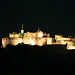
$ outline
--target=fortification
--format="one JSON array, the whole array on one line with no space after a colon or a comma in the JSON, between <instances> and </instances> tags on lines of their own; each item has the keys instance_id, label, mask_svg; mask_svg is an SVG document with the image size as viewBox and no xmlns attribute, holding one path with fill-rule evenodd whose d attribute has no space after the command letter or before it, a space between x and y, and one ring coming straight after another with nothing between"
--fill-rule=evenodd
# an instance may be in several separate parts
<instances>
[{"instance_id":1,"label":"fortification","mask_svg":"<svg viewBox=\"0 0 75 75\"><path fill-rule=\"evenodd\" d=\"M9 37L7 38L2 38L2 47L4 47L4 48L9 44L16 46L17 45L20 43L28 44L31 45L35 45L42 46L46 44L46 45L50 45L54 44L58 45L56 44L67 45L67 48L68 50L75 49L75 38L72 38L64 37L61 35L55 35L55 38L51 38L50 35L51 34L47 34L42 31L38 28L39 29L35 32L34 33L32 32L26 31L28 32L24 32L23 25L22 23L22 28L20 33L14 33L16 32L10 33L9 32ZM53 41L54 39L55 41L56 42Z\"/></svg>"},{"instance_id":2,"label":"fortification","mask_svg":"<svg viewBox=\"0 0 75 75\"><path fill-rule=\"evenodd\" d=\"M35 45L42 46L45 44L50 45L48 44L52 44L52 37L51 39L50 34L47 34L43 32L38 28L38 31L34 33L32 32L26 31L28 32L24 33L23 25L22 23L22 28L20 33L18 33L12 32L14 33L9 33L9 37L7 38L2 38L2 46L5 47L9 44L16 45L14 46L18 45L18 44L23 42L25 44Z\"/></svg>"}]
</instances>

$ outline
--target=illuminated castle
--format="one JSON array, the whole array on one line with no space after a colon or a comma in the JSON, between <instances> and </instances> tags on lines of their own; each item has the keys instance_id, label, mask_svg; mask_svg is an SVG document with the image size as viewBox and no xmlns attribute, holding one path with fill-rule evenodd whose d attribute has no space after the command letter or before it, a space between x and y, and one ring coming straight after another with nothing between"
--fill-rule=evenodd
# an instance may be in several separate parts
<instances>
[{"instance_id":1,"label":"illuminated castle","mask_svg":"<svg viewBox=\"0 0 75 75\"><path fill-rule=\"evenodd\" d=\"M45 44L48 44L46 45L52 44L52 38L50 38L50 34L43 33L38 27L38 31L34 33L30 32L28 32L24 33L23 25L22 23L22 28L20 33L14 33L16 32L10 33L9 32L9 37L7 38L2 38L2 46L5 47L9 44L15 45L15 46L19 44L20 43L28 44L32 45L36 45L41 46Z\"/></svg>"},{"instance_id":2,"label":"illuminated castle","mask_svg":"<svg viewBox=\"0 0 75 75\"><path fill-rule=\"evenodd\" d=\"M70 38L64 37L61 35L55 35L55 38L51 38L50 35L51 34L47 34L43 32L38 28L38 31L34 33L33 32L29 32L29 31L25 33L24 32L23 25L22 23L22 28L20 33L14 33L16 32L10 33L9 32L9 37L7 38L2 38L2 47L4 47L4 48L9 44L16 46L17 45L20 43L22 43L30 45L35 45L42 46L46 44L47 45L56 44L54 45L58 44L63 45L67 45L67 49L75 49L75 45L74 47L75 43L75 38ZM55 42L52 41L55 40Z\"/></svg>"}]
</instances>

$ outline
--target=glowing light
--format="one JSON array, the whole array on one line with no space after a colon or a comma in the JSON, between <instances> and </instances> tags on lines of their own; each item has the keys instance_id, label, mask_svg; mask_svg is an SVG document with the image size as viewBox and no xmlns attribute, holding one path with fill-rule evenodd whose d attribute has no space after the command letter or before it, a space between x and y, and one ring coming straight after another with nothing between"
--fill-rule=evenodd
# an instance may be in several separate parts
<instances>
[{"instance_id":1,"label":"glowing light","mask_svg":"<svg viewBox=\"0 0 75 75\"><path fill-rule=\"evenodd\" d=\"M38 37L43 37L43 34L42 33L38 33Z\"/></svg>"},{"instance_id":2,"label":"glowing light","mask_svg":"<svg viewBox=\"0 0 75 75\"><path fill-rule=\"evenodd\" d=\"M34 41L32 39L31 41L30 39L29 44L34 45L35 45Z\"/></svg>"},{"instance_id":3,"label":"glowing light","mask_svg":"<svg viewBox=\"0 0 75 75\"><path fill-rule=\"evenodd\" d=\"M22 43L22 39L18 41L20 42L18 43Z\"/></svg>"},{"instance_id":4,"label":"glowing light","mask_svg":"<svg viewBox=\"0 0 75 75\"><path fill-rule=\"evenodd\" d=\"M21 30L21 33L24 33L24 30Z\"/></svg>"},{"instance_id":5,"label":"glowing light","mask_svg":"<svg viewBox=\"0 0 75 75\"><path fill-rule=\"evenodd\" d=\"M75 49L75 46L68 44L67 47L68 51L69 50Z\"/></svg>"},{"instance_id":6,"label":"glowing light","mask_svg":"<svg viewBox=\"0 0 75 75\"><path fill-rule=\"evenodd\" d=\"M38 46L43 46L43 44L38 44Z\"/></svg>"}]
</instances>

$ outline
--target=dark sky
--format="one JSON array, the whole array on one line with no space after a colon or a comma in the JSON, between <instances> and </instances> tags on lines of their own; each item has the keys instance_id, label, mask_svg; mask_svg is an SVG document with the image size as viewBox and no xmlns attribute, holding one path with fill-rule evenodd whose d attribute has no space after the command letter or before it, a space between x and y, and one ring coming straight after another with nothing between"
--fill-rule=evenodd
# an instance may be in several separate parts
<instances>
[{"instance_id":1,"label":"dark sky","mask_svg":"<svg viewBox=\"0 0 75 75\"><path fill-rule=\"evenodd\" d=\"M44 1L27 1L29 0L25 1L27 0L22 1L22 0L21 1L17 1L13 0L13 1L2 0L1 2L0 0L0 39L1 37L5 37L9 34L7 33L18 32L19 32L21 28L21 24L24 24L24 29L26 33L26 31L30 31L34 32L37 31L38 26L42 31L52 34L51 35L53 38L55 34L61 34L65 36L66 35L74 35L75 33L75 4L74 0L73 1L72 3L72 0L54 0L46 1L48 0Z\"/></svg>"}]
</instances>

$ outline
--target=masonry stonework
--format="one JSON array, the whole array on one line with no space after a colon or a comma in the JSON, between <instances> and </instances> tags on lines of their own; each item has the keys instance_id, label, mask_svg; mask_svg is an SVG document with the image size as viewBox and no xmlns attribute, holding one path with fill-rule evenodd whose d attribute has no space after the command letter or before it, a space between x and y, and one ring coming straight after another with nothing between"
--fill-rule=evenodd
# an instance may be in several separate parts
<instances>
[{"instance_id":1,"label":"masonry stonework","mask_svg":"<svg viewBox=\"0 0 75 75\"><path fill-rule=\"evenodd\" d=\"M5 47L9 44L17 46L15 45L19 45L17 44L21 43L33 45L44 46L42 45L48 44L48 45L52 43L52 38L50 38L50 34L43 33L39 28L38 31L34 33L27 31L28 32L24 33L23 27L22 25L21 33L17 33L13 32L14 33L9 33L9 37L7 38L2 38L2 46Z\"/></svg>"},{"instance_id":2,"label":"masonry stonework","mask_svg":"<svg viewBox=\"0 0 75 75\"><path fill-rule=\"evenodd\" d=\"M40 46L47 45L56 44L67 45L67 49L75 49L75 38L70 38L64 37L61 35L55 35L55 38L51 38L50 35L51 34L47 34L43 32L38 28L38 31L33 33L33 32L26 31L28 32L24 33L23 26L22 24L22 28L20 33L14 33L16 32L10 33L9 32L9 37L7 38L2 38L2 47L4 47L4 48L9 44L16 46L17 45L20 43L22 43L32 45L36 45ZM55 42L52 41L55 40Z\"/></svg>"}]
</instances>

